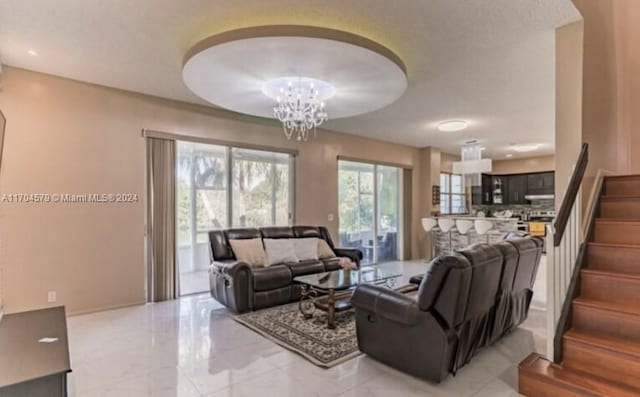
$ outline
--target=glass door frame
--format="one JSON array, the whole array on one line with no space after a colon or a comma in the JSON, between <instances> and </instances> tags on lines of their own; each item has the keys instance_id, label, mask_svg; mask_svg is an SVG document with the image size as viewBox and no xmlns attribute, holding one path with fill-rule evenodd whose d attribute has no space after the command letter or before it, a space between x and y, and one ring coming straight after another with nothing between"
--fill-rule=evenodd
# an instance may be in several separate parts
<instances>
[{"instance_id":1,"label":"glass door frame","mask_svg":"<svg viewBox=\"0 0 640 397\"><path fill-rule=\"evenodd\" d=\"M233 219L234 210L233 205L234 199L233 174L234 169L233 150L249 150L262 152L269 154L287 155L286 160L284 156L278 160L265 158L264 162L268 163L270 172L271 194L269 206L271 213L269 219L271 225L276 225L276 220L284 221L283 211L287 211L287 225L291 225L295 220L295 192L296 188L295 171L295 164L296 153L272 150L265 148L240 147L212 142L205 142L200 140L176 139L176 167L180 167L181 145L208 145L217 152L216 158L224 163L225 171L218 173L224 176L225 198L220 200L226 207L226 213L224 217L224 228L240 227L233 224ZM189 182L188 188L189 212L184 214L189 217L189 236L180 240L178 216L178 206L180 191L178 179L178 170L176 170L176 232L175 247L177 259L180 248L180 243L189 243L191 248L187 256L195 270L195 263L202 263L198 255L199 237L211 230L215 230L219 227L213 227L209 229L201 229L198 224L198 196L201 191L213 190L206 187L201 187L197 182L196 158L198 150L196 146L196 150L185 155L189 157L190 169L185 177ZM288 176L281 180L286 180L288 192L282 196L288 199L287 208L280 209L283 212L276 212L278 201L276 194L277 187L275 182L277 177L275 169L281 165L288 167ZM180 265L186 265L176 259L178 268L177 274L178 282L181 282ZM197 292L180 293L180 296L205 292L207 291Z\"/></svg>"},{"instance_id":2,"label":"glass door frame","mask_svg":"<svg viewBox=\"0 0 640 397\"><path fill-rule=\"evenodd\" d=\"M380 193L378 189L378 175L379 167L390 168L394 168L398 175L398 179L396 187L397 191L397 200L396 211L397 217L396 224L396 240L395 242L397 255L395 260L404 260L404 215L404 177L403 168L397 166L374 163L374 220L374 235L375 239L374 248L374 263L378 263L379 259L379 246L377 238L380 224Z\"/></svg>"},{"instance_id":3,"label":"glass door frame","mask_svg":"<svg viewBox=\"0 0 640 397\"><path fill-rule=\"evenodd\" d=\"M397 203L397 237L395 242L397 251L397 260L404 260L404 210L404 168L400 166L394 165L342 158L338 158L338 173L341 171L340 162L344 162L372 166L373 171L373 222L372 229L373 233L372 240L373 244L372 251L372 264L377 264L379 259L379 245L377 237L379 230L380 200L378 186L378 173L379 167L395 168L398 172L397 195L398 196ZM358 197L358 203L360 203L360 173L369 171L358 171L357 181ZM340 218L338 218L338 229L340 234ZM340 193L338 188L338 195ZM358 204L358 211L360 210Z\"/></svg>"},{"instance_id":4,"label":"glass door frame","mask_svg":"<svg viewBox=\"0 0 640 397\"><path fill-rule=\"evenodd\" d=\"M295 218L296 208L295 201L296 179L295 164L296 155L284 152L272 151L265 149L255 149L246 147L226 146L226 162L227 166L226 175L229 187L229 192L227 196L227 209L228 213L227 228L241 227L233 225L233 202L234 198L233 187L233 173L234 169L233 164L233 150L245 150L260 151L268 153L288 154L288 226L295 225ZM276 226L276 221L277 217L276 210L276 188L275 179L276 177L275 168L278 163L275 161L270 161L271 171L271 191L272 195L271 206L271 226Z\"/></svg>"},{"instance_id":5,"label":"glass door frame","mask_svg":"<svg viewBox=\"0 0 640 397\"><path fill-rule=\"evenodd\" d=\"M288 155L288 170L289 174L288 189L288 225L294 224L296 216L295 195L296 185L295 174L295 163L296 155L285 152L272 151L262 148L251 149L246 147L240 147L225 145L214 143L196 142L196 143L220 147L225 149L224 160L225 158L225 175L227 187L226 200L227 212L226 227L231 228L235 227L233 224L233 188L232 184L233 178L233 156L232 151L235 149L245 149L265 152L270 153L279 153ZM272 224L275 225L276 218L275 205L276 207L274 177L276 177L274 170L277 162L271 162L272 194L271 206L272 210L271 217ZM207 190L205 189L197 189L195 183L195 169L191 166L190 175L190 181L193 187L190 189L191 201L195 204L195 196L198 190ZM197 235L199 232L195 223L196 215L196 206L192 204L191 213L192 223L191 228L192 235ZM194 143L194 141L186 140L177 140L175 144L186 143Z\"/></svg>"}]
</instances>

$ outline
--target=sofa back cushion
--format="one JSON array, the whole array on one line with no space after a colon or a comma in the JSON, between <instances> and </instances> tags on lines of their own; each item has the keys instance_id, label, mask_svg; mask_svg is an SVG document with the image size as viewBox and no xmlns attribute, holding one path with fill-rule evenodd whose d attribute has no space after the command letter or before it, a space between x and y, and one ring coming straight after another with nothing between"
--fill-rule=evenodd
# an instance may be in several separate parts
<instances>
[{"instance_id":1,"label":"sofa back cushion","mask_svg":"<svg viewBox=\"0 0 640 397\"><path fill-rule=\"evenodd\" d=\"M292 228L284 226L285 227L264 227L259 230L264 240L265 239L290 239L295 237Z\"/></svg>"},{"instance_id":2,"label":"sofa back cushion","mask_svg":"<svg viewBox=\"0 0 640 397\"><path fill-rule=\"evenodd\" d=\"M286 263L297 262L299 260L296 254L293 239L283 238L272 239L270 238L263 239L267 259L266 266L270 265Z\"/></svg>"},{"instance_id":3,"label":"sofa back cushion","mask_svg":"<svg viewBox=\"0 0 640 397\"><path fill-rule=\"evenodd\" d=\"M472 271L472 275L468 298L468 302L465 314L465 321L482 316L489 312L495 301L499 287L502 270L503 258L499 250L493 246L482 244L478 244L459 251L460 254L464 255L471 264Z\"/></svg>"},{"instance_id":4,"label":"sofa back cushion","mask_svg":"<svg viewBox=\"0 0 640 397\"><path fill-rule=\"evenodd\" d=\"M500 282L500 291L505 294L511 293L519 259L519 254L515 246L507 241L503 241L493 245L501 252L503 259L503 264Z\"/></svg>"},{"instance_id":5,"label":"sofa back cushion","mask_svg":"<svg viewBox=\"0 0 640 397\"><path fill-rule=\"evenodd\" d=\"M296 238L292 240L294 245L295 254L299 261L311 260L318 260L318 238L314 237L308 237L306 238Z\"/></svg>"},{"instance_id":6,"label":"sofa back cushion","mask_svg":"<svg viewBox=\"0 0 640 397\"><path fill-rule=\"evenodd\" d=\"M320 237L325 241L326 241L329 247L333 250L335 247L334 243L328 230L326 226L319 226L318 229L320 233Z\"/></svg>"},{"instance_id":7,"label":"sofa back cushion","mask_svg":"<svg viewBox=\"0 0 640 397\"><path fill-rule=\"evenodd\" d=\"M293 233L296 238L311 238L313 237L318 238L322 238L319 227L315 226L293 226L292 229Z\"/></svg>"},{"instance_id":8,"label":"sofa back cushion","mask_svg":"<svg viewBox=\"0 0 640 397\"><path fill-rule=\"evenodd\" d=\"M517 292L526 289L531 289L535 280L538 264L540 260L541 246L540 248L534 238L520 238L507 241L517 249L519 255L519 259L513 283L513 290Z\"/></svg>"},{"instance_id":9,"label":"sofa back cushion","mask_svg":"<svg viewBox=\"0 0 640 397\"><path fill-rule=\"evenodd\" d=\"M259 229L254 228L235 228L233 229L228 229L224 231L227 240L252 239L260 238L261 237Z\"/></svg>"},{"instance_id":10,"label":"sofa back cushion","mask_svg":"<svg viewBox=\"0 0 640 397\"><path fill-rule=\"evenodd\" d=\"M332 258L336 256L333 251L334 245L327 228L323 226L298 226L288 227L265 227L260 229L254 228L239 228L233 229L209 231L209 238L211 259L217 261L239 259L235 256L229 240L253 239L257 238L270 239L295 239L318 238L318 258Z\"/></svg>"},{"instance_id":11,"label":"sofa back cushion","mask_svg":"<svg viewBox=\"0 0 640 397\"><path fill-rule=\"evenodd\" d=\"M209 232L210 252L210 259L213 261L217 261L230 260L234 259L233 253L223 230L215 230Z\"/></svg>"},{"instance_id":12,"label":"sofa back cushion","mask_svg":"<svg viewBox=\"0 0 640 397\"><path fill-rule=\"evenodd\" d=\"M229 239L229 243L234 253L235 258L238 260L246 263L253 267L261 267L266 265L267 263L265 252L261 238L254 238L252 239Z\"/></svg>"},{"instance_id":13,"label":"sofa back cushion","mask_svg":"<svg viewBox=\"0 0 640 397\"><path fill-rule=\"evenodd\" d=\"M454 327L462 321L465 309L471 276L471 266L468 260L463 256L456 254L452 255L440 256L432 261L428 270L423 278L418 291L417 301L420 309L424 311L435 311L450 327Z\"/></svg>"}]
</instances>

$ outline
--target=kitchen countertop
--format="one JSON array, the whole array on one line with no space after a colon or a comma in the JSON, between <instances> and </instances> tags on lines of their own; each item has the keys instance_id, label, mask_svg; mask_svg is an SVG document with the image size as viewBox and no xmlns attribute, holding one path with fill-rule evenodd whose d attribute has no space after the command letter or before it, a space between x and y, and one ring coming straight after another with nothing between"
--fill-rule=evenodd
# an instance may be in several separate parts
<instances>
[{"instance_id":1,"label":"kitchen countertop","mask_svg":"<svg viewBox=\"0 0 640 397\"><path fill-rule=\"evenodd\" d=\"M446 215L448 216L431 217L431 218L438 219L456 219L477 220L499 221L520 221L520 219L512 217L510 218L489 217L485 217L463 216L465 215L459 216L450 216Z\"/></svg>"}]
</instances>

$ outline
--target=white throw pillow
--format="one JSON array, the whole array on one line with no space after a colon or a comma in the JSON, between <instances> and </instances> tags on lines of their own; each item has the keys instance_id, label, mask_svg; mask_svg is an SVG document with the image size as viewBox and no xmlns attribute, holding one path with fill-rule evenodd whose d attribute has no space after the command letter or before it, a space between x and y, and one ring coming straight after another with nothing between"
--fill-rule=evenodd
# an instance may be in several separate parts
<instances>
[{"instance_id":1,"label":"white throw pillow","mask_svg":"<svg viewBox=\"0 0 640 397\"><path fill-rule=\"evenodd\" d=\"M267 260L267 265L271 265L276 264L292 262L298 262L298 258L296 255L294 245L292 239L265 239L263 240L265 248Z\"/></svg>"},{"instance_id":2,"label":"white throw pillow","mask_svg":"<svg viewBox=\"0 0 640 397\"><path fill-rule=\"evenodd\" d=\"M336 256L332 249L330 247L328 243L323 239L318 239L318 255L320 259L331 258L335 257Z\"/></svg>"},{"instance_id":3,"label":"white throw pillow","mask_svg":"<svg viewBox=\"0 0 640 397\"><path fill-rule=\"evenodd\" d=\"M301 238L293 239L294 245L295 253L297 257L300 261L307 260L318 260L318 238L312 237L310 238Z\"/></svg>"},{"instance_id":4,"label":"white throw pillow","mask_svg":"<svg viewBox=\"0 0 640 397\"><path fill-rule=\"evenodd\" d=\"M247 263L253 267L260 267L266 265L266 258L264 249L262 243L262 239L258 238L253 239L230 239L229 242L237 260Z\"/></svg>"}]
</instances>

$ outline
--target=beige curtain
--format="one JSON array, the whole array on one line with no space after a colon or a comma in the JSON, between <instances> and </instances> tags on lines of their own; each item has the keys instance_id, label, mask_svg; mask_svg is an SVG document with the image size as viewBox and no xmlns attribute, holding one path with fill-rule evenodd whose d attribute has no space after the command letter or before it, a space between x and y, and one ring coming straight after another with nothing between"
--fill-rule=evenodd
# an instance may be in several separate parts
<instances>
[{"instance_id":1,"label":"beige curtain","mask_svg":"<svg viewBox=\"0 0 640 397\"><path fill-rule=\"evenodd\" d=\"M177 298L179 294L178 276L175 245L176 215L176 143L172 140L153 138L146 138L147 146L147 280L148 300L154 302Z\"/></svg>"}]
</instances>

